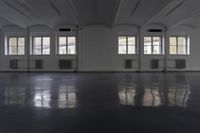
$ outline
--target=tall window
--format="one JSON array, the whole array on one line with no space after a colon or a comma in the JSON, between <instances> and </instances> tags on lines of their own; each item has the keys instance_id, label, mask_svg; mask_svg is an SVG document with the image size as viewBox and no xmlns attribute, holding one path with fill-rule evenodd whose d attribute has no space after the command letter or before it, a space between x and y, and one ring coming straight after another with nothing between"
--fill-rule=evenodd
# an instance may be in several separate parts
<instances>
[{"instance_id":1,"label":"tall window","mask_svg":"<svg viewBox=\"0 0 200 133\"><path fill-rule=\"evenodd\" d=\"M72 36L69 37L65 36L60 37L62 36L58 37L58 54L63 55L68 55L66 54L71 55L76 54L76 37Z\"/></svg>"},{"instance_id":2,"label":"tall window","mask_svg":"<svg viewBox=\"0 0 200 133\"><path fill-rule=\"evenodd\" d=\"M118 54L136 54L136 37L132 36L119 36L118 39Z\"/></svg>"},{"instance_id":3,"label":"tall window","mask_svg":"<svg viewBox=\"0 0 200 133\"><path fill-rule=\"evenodd\" d=\"M169 53L172 55L189 55L190 53L190 41L189 37L181 37L175 36L177 37L169 37Z\"/></svg>"},{"instance_id":4,"label":"tall window","mask_svg":"<svg viewBox=\"0 0 200 133\"><path fill-rule=\"evenodd\" d=\"M163 49L162 41L161 37L157 36L152 36L154 37L150 36L147 36L149 37L144 37L144 54L156 54L154 55L159 54L163 54L164 50Z\"/></svg>"},{"instance_id":5,"label":"tall window","mask_svg":"<svg viewBox=\"0 0 200 133\"><path fill-rule=\"evenodd\" d=\"M25 53L25 38L23 37L8 37L8 38L5 48L5 55L24 55Z\"/></svg>"},{"instance_id":6,"label":"tall window","mask_svg":"<svg viewBox=\"0 0 200 133\"><path fill-rule=\"evenodd\" d=\"M32 44L32 55L49 55L50 53L50 37L33 37Z\"/></svg>"}]
</instances>

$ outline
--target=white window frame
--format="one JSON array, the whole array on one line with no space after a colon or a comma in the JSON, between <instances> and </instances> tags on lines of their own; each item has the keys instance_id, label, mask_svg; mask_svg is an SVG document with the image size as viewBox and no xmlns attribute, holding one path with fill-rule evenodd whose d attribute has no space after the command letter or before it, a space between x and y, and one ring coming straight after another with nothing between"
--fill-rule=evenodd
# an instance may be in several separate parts
<instances>
[{"instance_id":1,"label":"white window frame","mask_svg":"<svg viewBox=\"0 0 200 133\"><path fill-rule=\"evenodd\" d=\"M39 36L32 36L31 39L31 43L32 41L30 49L30 54L34 56L42 56L40 55L45 56L46 55L47 56L51 54L51 37L49 36L43 36L45 35L41 36L37 35ZM34 54L34 38L41 38L41 54ZM48 37L50 41L49 44L49 48L50 50L49 54L44 54L43 51L43 38L46 38L44 37Z\"/></svg>"},{"instance_id":2,"label":"white window frame","mask_svg":"<svg viewBox=\"0 0 200 133\"><path fill-rule=\"evenodd\" d=\"M26 49L26 40L25 36L9 36L5 37L5 39L6 41L4 51L6 52L3 54L10 56L14 56L12 55L17 56L21 56L25 55ZM17 45L16 50L17 48L17 54L10 54L10 48L9 50L10 46L10 43L9 42L10 38L16 38L17 40ZM19 54L18 51L19 42L19 38L24 38L24 54Z\"/></svg>"},{"instance_id":3,"label":"white window frame","mask_svg":"<svg viewBox=\"0 0 200 133\"><path fill-rule=\"evenodd\" d=\"M57 50L56 51L57 55L77 55L77 40L76 36L72 35L58 35L57 38L57 45L56 46ZM70 37L74 37L75 39L75 53L73 54L69 54L68 51L69 44L68 43L68 38ZM59 53L60 45L59 38L61 37L65 37L66 39L66 54L61 54Z\"/></svg>"},{"instance_id":4,"label":"white window frame","mask_svg":"<svg viewBox=\"0 0 200 133\"><path fill-rule=\"evenodd\" d=\"M137 37L134 35L119 35L118 38L118 48L117 46L118 52L117 50L118 55L136 55L138 51L137 50ZM126 53L119 53L119 45L120 47L119 42L119 38L121 37L125 37L126 39ZM135 50L134 53L129 53L128 46L129 46L128 43L128 38L130 37L134 37L135 39L135 45L132 46L135 46Z\"/></svg>"},{"instance_id":5,"label":"white window frame","mask_svg":"<svg viewBox=\"0 0 200 133\"><path fill-rule=\"evenodd\" d=\"M168 41L169 39L169 55L181 55L179 56L184 55L190 55L191 54L190 49L191 45L190 47L190 37L188 36L169 36ZM186 45L185 50L186 48L185 54L179 54L178 51L179 51L178 44L178 38L180 37L184 37L186 40ZM170 47L171 46L176 46L176 54L171 54ZM176 45L170 45L170 38L176 38Z\"/></svg>"},{"instance_id":6,"label":"white window frame","mask_svg":"<svg viewBox=\"0 0 200 133\"><path fill-rule=\"evenodd\" d=\"M146 54L144 50L143 53L145 55L164 55L164 44L163 40L164 38L160 35L152 35L154 36L150 35L146 35L148 36L144 36L143 39L145 40L145 37L150 37L151 39L151 46L150 44L151 48L151 53L150 54ZM156 38L154 37L159 37L160 39L160 53L158 54L153 53L154 49L153 45L154 47L153 42L153 38ZM145 42L143 44L143 51L145 48Z\"/></svg>"}]
</instances>

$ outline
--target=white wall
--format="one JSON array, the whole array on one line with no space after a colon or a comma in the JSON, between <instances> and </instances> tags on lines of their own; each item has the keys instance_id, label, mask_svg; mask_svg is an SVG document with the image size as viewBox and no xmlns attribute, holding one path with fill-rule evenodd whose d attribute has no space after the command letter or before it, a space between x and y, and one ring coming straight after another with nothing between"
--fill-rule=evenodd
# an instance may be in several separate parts
<instances>
[{"instance_id":1,"label":"white wall","mask_svg":"<svg viewBox=\"0 0 200 133\"><path fill-rule=\"evenodd\" d=\"M76 61L78 56L78 70L81 71L137 71L139 66L138 60L140 59L141 63L140 70L143 71L162 71L164 68L156 69L152 70L150 66L151 62L151 59L159 59L163 60L165 56L163 55L143 55L143 36L148 35L156 35L165 36L164 32L162 33L155 33L153 34L146 31L149 28L161 28L165 31L165 28L159 25L150 25L145 27L141 29L139 27L132 25L117 25L112 28L101 25L94 25L88 26L78 30L74 30L71 32L58 32L57 28L53 29L43 25L36 25L25 29L20 28L16 26L7 26L3 28L0 32L1 38L0 55L0 71L27 71L27 62L21 63L24 69L13 70L9 68L9 63L10 59L22 59L26 60L30 57L30 59L42 59L44 62L44 69L40 70L35 69L31 69L31 71L74 71L72 70L60 70L58 67L58 63L59 59L70 59L74 60L74 66L76 65ZM9 35L23 35L29 37L29 39L26 44L26 51L29 51L30 47L30 39L32 35L49 35L51 38L51 55L40 56L29 56L27 52L24 56L8 56L4 55L4 38ZM179 70L173 68L169 68L168 71L200 71L200 62L197 60L200 56L200 51L199 53L200 45L199 46L200 38L200 31L184 26L179 26L171 29L166 32L166 36L175 35L189 35L191 39L191 55L187 56L170 56L167 51L166 56L167 59L186 59L187 68ZM75 56L56 55L56 47L57 39L56 39L58 35L76 35L77 37L78 54ZM119 35L135 35L140 46L138 50L142 54L132 55L118 55L118 48L117 44ZM134 68L132 69L124 69L124 63L125 59L132 59L134 60L133 64ZM174 65L173 61L172 63L168 62L167 66L172 66ZM168 52L168 43L164 45L166 45L166 49ZM71 26L73 29L77 29L75 27ZM163 65L163 63L160 64Z\"/></svg>"}]
</instances>

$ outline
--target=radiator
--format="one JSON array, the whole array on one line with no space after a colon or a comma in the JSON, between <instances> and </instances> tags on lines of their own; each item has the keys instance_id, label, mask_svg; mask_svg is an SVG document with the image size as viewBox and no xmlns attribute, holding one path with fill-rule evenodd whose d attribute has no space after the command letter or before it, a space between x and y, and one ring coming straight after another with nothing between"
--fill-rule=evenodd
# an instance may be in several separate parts
<instances>
[{"instance_id":1,"label":"radiator","mask_svg":"<svg viewBox=\"0 0 200 133\"><path fill-rule=\"evenodd\" d=\"M37 59L39 60L35 60L35 69L43 69L43 60Z\"/></svg>"},{"instance_id":2,"label":"radiator","mask_svg":"<svg viewBox=\"0 0 200 133\"><path fill-rule=\"evenodd\" d=\"M176 59L175 64L176 69L182 69L186 68L186 63L185 59Z\"/></svg>"},{"instance_id":3,"label":"radiator","mask_svg":"<svg viewBox=\"0 0 200 133\"><path fill-rule=\"evenodd\" d=\"M126 59L125 62L124 66L126 70L127 69L132 69L133 67L133 63L132 65L133 61L132 59Z\"/></svg>"},{"instance_id":4,"label":"radiator","mask_svg":"<svg viewBox=\"0 0 200 133\"><path fill-rule=\"evenodd\" d=\"M9 65L10 69L18 69L18 61L16 59L12 59L11 61L10 59Z\"/></svg>"},{"instance_id":5,"label":"radiator","mask_svg":"<svg viewBox=\"0 0 200 133\"><path fill-rule=\"evenodd\" d=\"M73 69L73 60L59 60L59 68L62 69Z\"/></svg>"},{"instance_id":6,"label":"radiator","mask_svg":"<svg viewBox=\"0 0 200 133\"><path fill-rule=\"evenodd\" d=\"M158 69L159 67L159 60L157 59L152 59L151 62L151 69Z\"/></svg>"}]
</instances>

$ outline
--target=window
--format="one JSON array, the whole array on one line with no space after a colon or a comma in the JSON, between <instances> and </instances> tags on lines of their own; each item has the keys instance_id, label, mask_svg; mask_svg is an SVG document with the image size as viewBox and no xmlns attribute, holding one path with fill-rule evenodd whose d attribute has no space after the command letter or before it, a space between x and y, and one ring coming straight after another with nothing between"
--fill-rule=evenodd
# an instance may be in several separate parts
<instances>
[{"instance_id":1,"label":"window","mask_svg":"<svg viewBox=\"0 0 200 133\"><path fill-rule=\"evenodd\" d=\"M118 54L136 54L136 37L132 36L122 36L118 37Z\"/></svg>"},{"instance_id":2,"label":"window","mask_svg":"<svg viewBox=\"0 0 200 133\"><path fill-rule=\"evenodd\" d=\"M50 37L33 37L32 46L32 55L49 55L50 53Z\"/></svg>"},{"instance_id":3,"label":"window","mask_svg":"<svg viewBox=\"0 0 200 133\"><path fill-rule=\"evenodd\" d=\"M5 48L5 55L24 55L25 53L25 38L23 37L8 37L8 38Z\"/></svg>"},{"instance_id":4,"label":"window","mask_svg":"<svg viewBox=\"0 0 200 133\"><path fill-rule=\"evenodd\" d=\"M73 36L70 37L64 36L60 37L58 37L58 54L61 55L68 55L66 54L71 55L76 54L76 38Z\"/></svg>"},{"instance_id":5,"label":"window","mask_svg":"<svg viewBox=\"0 0 200 133\"><path fill-rule=\"evenodd\" d=\"M190 53L190 41L189 37L181 37L175 36L177 37L169 37L169 53L172 55L189 55Z\"/></svg>"},{"instance_id":6,"label":"window","mask_svg":"<svg viewBox=\"0 0 200 133\"><path fill-rule=\"evenodd\" d=\"M161 37L157 36L153 36L155 37L144 37L144 54L153 54L157 55L159 54L163 54L164 50L163 51L162 41Z\"/></svg>"}]
</instances>

